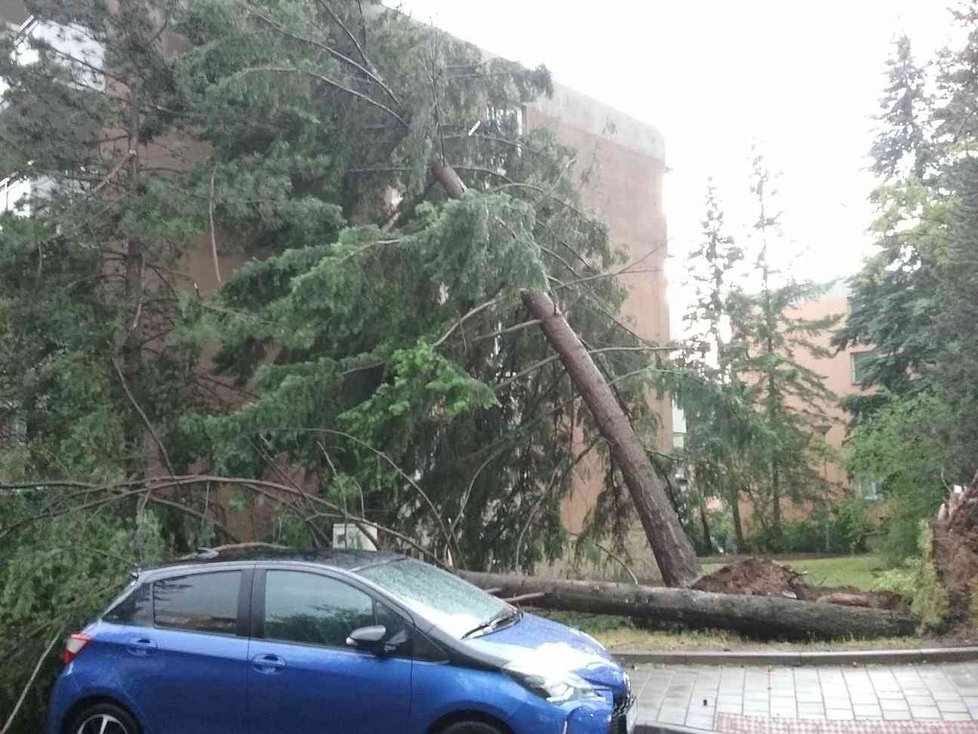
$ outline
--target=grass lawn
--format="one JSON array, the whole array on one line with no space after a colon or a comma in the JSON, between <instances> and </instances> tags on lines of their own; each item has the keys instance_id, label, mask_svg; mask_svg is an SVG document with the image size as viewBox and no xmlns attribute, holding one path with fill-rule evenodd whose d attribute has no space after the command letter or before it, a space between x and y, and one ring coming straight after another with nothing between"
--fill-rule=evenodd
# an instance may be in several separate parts
<instances>
[{"instance_id":1,"label":"grass lawn","mask_svg":"<svg viewBox=\"0 0 978 734\"><path fill-rule=\"evenodd\" d=\"M783 563L804 574L807 582L814 586L851 586L864 590L872 590L877 576L884 568L882 559L878 555L867 555L817 558L804 558L780 561L776 556L771 559ZM703 573L708 574L722 567L723 563L704 563L701 567Z\"/></svg>"}]
</instances>

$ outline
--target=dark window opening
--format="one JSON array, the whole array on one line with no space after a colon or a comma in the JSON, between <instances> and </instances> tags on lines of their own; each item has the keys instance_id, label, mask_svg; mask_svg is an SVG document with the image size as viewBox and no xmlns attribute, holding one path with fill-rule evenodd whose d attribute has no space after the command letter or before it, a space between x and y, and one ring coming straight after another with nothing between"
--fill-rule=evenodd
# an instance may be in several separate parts
<instances>
[{"instance_id":1,"label":"dark window opening","mask_svg":"<svg viewBox=\"0 0 978 734\"><path fill-rule=\"evenodd\" d=\"M381 624L387 628L387 640L404 631L404 624L399 616L364 592L338 580L310 573L272 570L267 572L265 590L264 638L273 640L332 647L346 647L347 638L354 629Z\"/></svg>"},{"instance_id":2,"label":"dark window opening","mask_svg":"<svg viewBox=\"0 0 978 734\"><path fill-rule=\"evenodd\" d=\"M237 614L241 571L198 574L156 581L153 585L154 621L157 626L191 631L226 634L235 634L237 630Z\"/></svg>"}]
</instances>

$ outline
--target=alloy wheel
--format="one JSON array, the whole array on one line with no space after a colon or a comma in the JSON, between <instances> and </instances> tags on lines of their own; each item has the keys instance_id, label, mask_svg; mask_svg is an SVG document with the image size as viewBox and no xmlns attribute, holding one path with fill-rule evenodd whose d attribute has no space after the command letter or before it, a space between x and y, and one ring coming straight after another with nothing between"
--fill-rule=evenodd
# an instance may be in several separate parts
<instances>
[{"instance_id":1,"label":"alloy wheel","mask_svg":"<svg viewBox=\"0 0 978 734\"><path fill-rule=\"evenodd\" d=\"M120 720L110 714L104 713L98 713L84 720L76 732L76 734L132 734Z\"/></svg>"}]
</instances>

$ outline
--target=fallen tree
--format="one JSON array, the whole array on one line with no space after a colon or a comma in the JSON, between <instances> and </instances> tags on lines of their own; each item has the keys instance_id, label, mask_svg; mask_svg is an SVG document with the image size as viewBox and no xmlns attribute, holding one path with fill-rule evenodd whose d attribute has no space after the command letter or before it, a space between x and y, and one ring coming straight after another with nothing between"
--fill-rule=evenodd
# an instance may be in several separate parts
<instances>
[{"instance_id":1,"label":"fallen tree","mask_svg":"<svg viewBox=\"0 0 978 734\"><path fill-rule=\"evenodd\" d=\"M556 579L471 572L458 572L462 578L484 589L493 589L497 595L507 598L524 598L527 605L556 610L628 616L636 619L677 623L690 628L712 628L732 630L753 637L768 639L809 639L868 638L913 635L918 623L912 615L898 612L776 597L723 594L683 589L653 587L629 584Z\"/></svg>"},{"instance_id":2,"label":"fallen tree","mask_svg":"<svg viewBox=\"0 0 978 734\"><path fill-rule=\"evenodd\" d=\"M522 293L523 304L539 325L550 346L556 353L589 410L621 472L664 582L668 586L687 587L697 579L697 564L695 552L683 530L678 517L666 494L664 481L650 461L647 452L607 381L574 331L549 295L543 292L527 290ZM437 158L431 164L431 172L450 198L459 199L467 190L465 184L451 166Z\"/></svg>"}]
</instances>

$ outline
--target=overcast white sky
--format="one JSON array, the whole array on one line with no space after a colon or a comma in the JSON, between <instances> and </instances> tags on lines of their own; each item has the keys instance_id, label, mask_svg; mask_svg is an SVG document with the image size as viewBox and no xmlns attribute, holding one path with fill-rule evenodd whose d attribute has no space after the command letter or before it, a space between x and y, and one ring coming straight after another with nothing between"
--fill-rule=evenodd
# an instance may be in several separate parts
<instances>
[{"instance_id":1,"label":"overcast white sky","mask_svg":"<svg viewBox=\"0 0 978 734\"><path fill-rule=\"evenodd\" d=\"M818 4L775 0L604 0L597 2L558 0L401 0L401 9L498 54L531 65L546 63L558 81L597 98L659 128L665 136L669 174L666 181L666 209L670 233L670 297L673 321L677 326L684 299L682 258L698 237L707 177L714 176L726 204L728 221L735 230L756 218L747 190L751 141L758 141L772 169L781 172L779 206L795 275L822 280L854 273L867 249L866 229L873 215L866 198L873 185L866 157L872 139L877 103L884 85L883 70L896 36L904 32L911 36L918 60L928 60L946 41L951 25L947 0L824 0Z\"/></svg>"}]
</instances>

